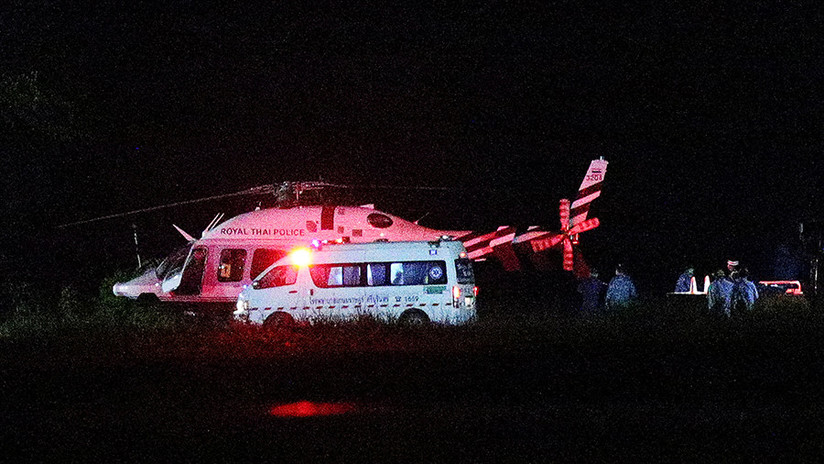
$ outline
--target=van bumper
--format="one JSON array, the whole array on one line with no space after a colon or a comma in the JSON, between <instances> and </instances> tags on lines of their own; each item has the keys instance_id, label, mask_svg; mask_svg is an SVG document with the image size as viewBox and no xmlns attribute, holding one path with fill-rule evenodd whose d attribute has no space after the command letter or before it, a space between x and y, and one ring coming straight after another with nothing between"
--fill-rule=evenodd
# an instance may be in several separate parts
<instances>
[{"instance_id":1,"label":"van bumper","mask_svg":"<svg viewBox=\"0 0 824 464\"><path fill-rule=\"evenodd\" d=\"M474 322L477 320L477 313L474 307L469 308L463 308L453 314L444 322L450 325L462 325Z\"/></svg>"}]
</instances>

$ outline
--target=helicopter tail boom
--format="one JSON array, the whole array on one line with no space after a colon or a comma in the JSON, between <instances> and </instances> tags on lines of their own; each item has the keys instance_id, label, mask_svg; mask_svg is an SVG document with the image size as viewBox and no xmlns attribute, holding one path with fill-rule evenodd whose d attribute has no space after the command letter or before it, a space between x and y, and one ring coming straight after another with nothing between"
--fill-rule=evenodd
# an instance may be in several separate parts
<instances>
[{"instance_id":1,"label":"helicopter tail boom","mask_svg":"<svg viewBox=\"0 0 824 464\"><path fill-rule=\"evenodd\" d=\"M570 207L571 226L574 226L586 220L591 203L600 196L602 189L608 162L602 158L596 160L592 160L585 176L580 186L575 200Z\"/></svg>"}]
</instances>

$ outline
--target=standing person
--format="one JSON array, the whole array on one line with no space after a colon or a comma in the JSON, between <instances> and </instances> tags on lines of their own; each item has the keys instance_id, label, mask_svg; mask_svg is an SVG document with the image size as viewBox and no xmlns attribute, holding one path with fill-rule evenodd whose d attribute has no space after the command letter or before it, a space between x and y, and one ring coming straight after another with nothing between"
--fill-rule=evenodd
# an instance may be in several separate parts
<instances>
[{"instance_id":1,"label":"standing person","mask_svg":"<svg viewBox=\"0 0 824 464\"><path fill-rule=\"evenodd\" d=\"M582 280L578 285L577 290L582 296L582 302L580 310L580 314L594 314L600 310L602 301L602 297L607 286L604 282L599 279L599 274L596 269L592 269L588 278Z\"/></svg>"},{"instance_id":2,"label":"standing person","mask_svg":"<svg viewBox=\"0 0 824 464\"><path fill-rule=\"evenodd\" d=\"M759 296L755 284L748 280L748 269L742 268L736 275L731 292L730 306L732 311L739 314L751 311L755 303Z\"/></svg>"},{"instance_id":3,"label":"standing person","mask_svg":"<svg viewBox=\"0 0 824 464\"><path fill-rule=\"evenodd\" d=\"M739 262L740 261L734 260L727 260L728 277L729 275L731 279L732 278L732 274L738 270Z\"/></svg>"},{"instance_id":4,"label":"standing person","mask_svg":"<svg viewBox=\"0 0 824 464\"><path fill-rule=\"evenodd\" d=\"M714 280L710 285L707 294L709 310L711 314L718 315L723 315L730 316L730 304L733 282L730 278L728 278L723 270L719 269L714 275Z\"/></svg>"},{"instance_id":5,"label":"standing person","mask_svg":"<svg viewBox=\"0 0 824 464\"><path fill-rule=\"evenodd\" d=\"M625 268L621 265L616 266L616 275L611 280L607 289L606 298L606 306L608 310L612 311L625 308L637 297L637 293L636 288L631 278L625 272Z\"/></svg>"},{"instance_id":6,"label":"standing person","mask_svg":"<svg viewBox=\"0 0 824 464\"><path fill-rule=\"evenodd\" d=\"M680 275L676 283L674 292L689 292L691 285L691 280L694 274L694 269L691 265Z\"/></svg>"}]
</instances>

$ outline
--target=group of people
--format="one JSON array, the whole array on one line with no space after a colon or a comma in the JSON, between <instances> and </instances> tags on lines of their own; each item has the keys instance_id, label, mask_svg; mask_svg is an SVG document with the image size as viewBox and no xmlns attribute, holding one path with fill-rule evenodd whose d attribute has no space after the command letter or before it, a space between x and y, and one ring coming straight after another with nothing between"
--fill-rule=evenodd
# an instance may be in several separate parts
<instances>
[{"instance_id":1,"label":"group of people","mask_svg":"<svg viewBox=\"0 0 824 464\"><path fill-rule=\"evenodd\" d=\"M738 261L729 260L726 271L720 269L715 273L707 291L708 307L712 314L728 316L751 311L759 295L754 283L749 280L749 273L747 269L739 266ZM604 308L608 311L616 311L628 306L639 297L634 283L621 264L617 265L614 277L607 284L600 280L598 271L593 269L589 277L582 280L576 289L582 298L581 314L594 314ZM689 292L695 268L688 267L679 277L676 283L675 292Z\"/></svg>"},{"instance_id":2,"label":"group of people","mask_svg":"<svg viewBox=\"0 0 824 464\"><path fill-rule=\"evenodd\" d=\"M729 317L734 314L741 314L751 310L759 296L755 284L749 280L749 273L747 269L739 266L739 261L729 260L727 264L727 270L720 269L713 274L713 279L707 290L708 306L710 313ZM675 286L675 292L689 292L695 268L689 267L679 276Z\"/></svg>"},{"instance_id":3,"label":"group of people","mask_svg":"<svg viewBox=\"0 0 824 464\"><path fill-rule=\"evenodd\" d=\"M625 270L622 265L617 265L615 275L608 284L600 280L598 271L593 269L589 277L582 280L579 284L577 290L582 296L581 312L588 314L594 314L602 309L602 296L605 292L603 304L608 311L620 310L630 305L638 296L635 284Z\"/></svg>"},{"instance_id":4,"label":"group of people","mask_svg":"<svg viewBox=\"0 0 824 464\"><path fill-rule=\"evenodd\" d=\"M745 268L738 268L738 261L727 261L727 272L720 270L716 271L714 279L710 284L707 292L708 308L712 314L730 316L736 314L741 314L752 310L759 295L755 284L749 280L749 271Z\"/></svg>"}]
</instances>

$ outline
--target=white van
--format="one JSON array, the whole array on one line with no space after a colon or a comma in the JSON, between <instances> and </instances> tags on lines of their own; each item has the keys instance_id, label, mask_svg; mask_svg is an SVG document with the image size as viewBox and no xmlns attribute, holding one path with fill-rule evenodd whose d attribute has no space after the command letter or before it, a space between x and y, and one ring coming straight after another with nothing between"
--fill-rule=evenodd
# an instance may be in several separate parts
<instances>
[{"instance_id":1,"label":"white van","mask_svg":"<svg viewBox=\"0 0 824 464\"><path fill-rule=\"evenodd\" d=\"M471 262L461 242L446 240L411 242L382 242L330 245L317 248L299 248L270 266L240 293L234 315L237 320L259 323L288 325L297 321L303 322L348 320L364 315L407 323L424 323L430 321L443 324L461 324L475 319L477 290Z\"/></svg>"}]
</instances>

